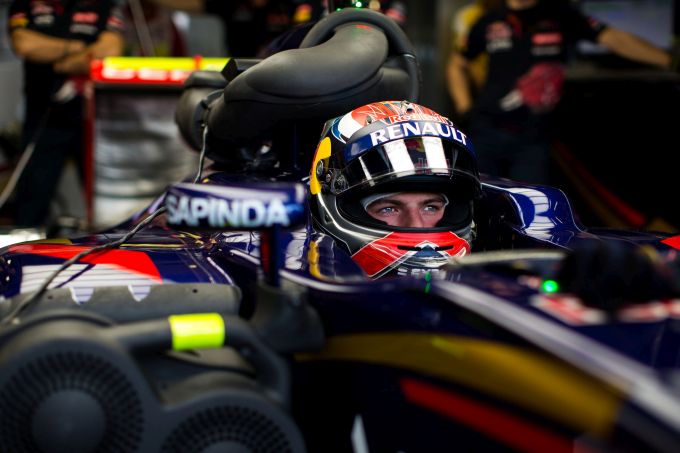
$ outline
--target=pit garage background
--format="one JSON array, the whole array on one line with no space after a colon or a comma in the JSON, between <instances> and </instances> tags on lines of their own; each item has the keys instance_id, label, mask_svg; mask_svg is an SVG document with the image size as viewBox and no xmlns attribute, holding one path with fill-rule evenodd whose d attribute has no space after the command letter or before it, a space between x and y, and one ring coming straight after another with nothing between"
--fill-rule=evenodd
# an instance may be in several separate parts
<instances>
[{"instance_id":1,"label":"pit garage background","mask_svg":"<svg viewBox=\"0 0 680 453\"><path fill-rule=\"evenodd\" d=\"M588 225L675 231L680 228L680 215L675 198L677 169L673 164L679 146L675 134L679 117L680 77L676 74L631 63L594 47L578 46L568 67L564 99L559 109L558 139L553 147L554 181L572 200L582 222ZM163 181L153 181L154 172L149 168L159 150L171 148L179 155L184 152L171 130L172 115L166 115L162 121L156 121L151 129L160 133L158 141L147 132L130 135L119 141L109 134L97 152L104 152L111 159L124 158L129 171L116 171L115 166L105 162L88 190L107 187L112 196L94 215L94 225L103 226L133 210L163 188ZM414 43L421 64L424 82L421 102L455 119L453 108L445 87L445 62L451 47L451 20L457 9L471 2L460 0L407 0L406 32ZM571 0L580 8L604 21L638 34L670 50L677 41L680 10L677 0ZM6 12L10 1L0 0L0 148L0 186L4 182L16 157L16 150L11 149L22 119L21 66L11 52L5 30ZM220 37L224 32L219 21L207 16L176 14L177 22L188 38L189 49L192 54L221 57ZM128 111L136 113L145 111L144 104L157 106L148 110L151 119L161 111L168 112L179 90L157 90L157 101L142 100ZM117 115L115 121L100 119L111 131L131 124L119 106L109 102L111 111ZM193 160L176 157L174 170L166 172L164 178L178 176ZM68 207L77 215L85 215L86 202ZM65 184L66 200L73 200L73 185ZM0 210L0 225L11 220ZM139 162L129 160L129 156L138 156ZM109 178L104 186L100 177ZM138 176L136 183L125 184ZM102 212L110 214L104 219Z\"/></svg>"}]
</instances>

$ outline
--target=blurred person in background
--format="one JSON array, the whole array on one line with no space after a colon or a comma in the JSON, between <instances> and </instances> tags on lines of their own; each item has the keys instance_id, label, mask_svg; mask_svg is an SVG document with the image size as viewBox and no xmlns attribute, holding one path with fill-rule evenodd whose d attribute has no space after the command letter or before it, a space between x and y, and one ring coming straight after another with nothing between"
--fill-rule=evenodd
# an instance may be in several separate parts
<instances>
[{"instance_id":1,"label":"blurred person in background","mask_svg":"<svg viewBox=\"0 0 680 453\"><path fill-rule=\"evenodd\" d=\"M403 27L406 22L406 2L391 0L374 0L362 2L355 0L319 0L313 1L295 0L151 0L157 4L168 8L196 14L213 14L221 19L225 28L226 46L229 56L238 58L249 57L265 57L280 50L298 47L307 31L330 11L348 7L365 8L381 11Z\"/></svg>"},{"instance_id":2,"label":"blurred person in background","mask_svg":"<svg viewBox=\"0 0 680 453\"><path fill-rule=\"evenodd\" d=\"M397 0L321 0L324 12L330 12L344 8L363 8L381 12L393 20L402 27L406 25L407 15L407 11L406 2Z\"/></svg>"},{"instance_id":3,"label":"blurred person in background","mask_svg":"<svg viewBox=\"0 0 680 453\"><path fill-rule=\"evenodd\" d=\"M369 1L349 0L323 0L315 2L303 2L297 5L294 13L293 20L294 27L271 42L261 53L261 58L283 50L298 48L311 28L331 12L346 8L369 9L380 12L391 18L401 27L405 28L407 17L407 11L405 3L401 1L384 1L373 0Z\"/></svg>"},{"instance_id":4,"label":"blurred person in background","mask_svg":"<svg viewBox=\"0 0 680 453\"><path fill-rule=\"evenodd\" d=\"M580 40L592 41L627 59L665 69L677 69L677 60L669 53L630 33L607 25L582 14L567 2L552 0L505 0L501 6L485 13L473 25L466 40L450 56L447 70L448 86L459 120L466 129L474 144L479 158L480 171L487 174L540 184L549 184L550 153L553 114L561 97L569 46ZM470 62L482 54L488 54L488 73L477 98L473 97L474 90L469 76Z\"/></svg>"},{"instance_id":5,"label":"blurred person in background","mask_svg":"<svg viewBox=\"0 0 680 453\"><path fill-rule=\"evenodd\" d=\"M110 0L54 0L49 2L34 0L15 0L9 7L8 27L14 52L23 61L24 77L25 114L22 136L22 149L31 155L17 183L15 202L15 224L22 227L43 227L48 220L49 208L67 158L71 157L80 164L83 146L83 107L81 94L82 76L88 76L91 60L123 54L123 21L117 2Z\"/></svg>"},{"instance_id":6,"label":"blurred person in background","mask_svg":"<svg viewBox=\"0 0 680 453\"><path fill-rule=\"evenodd\" d=\"M196 14L211 14L220 18L224 26L226 43L224 43L230 57L254 57L272 40L291 27L293 15L297 1L291 0L152 0L158 5L175 10Z\"/></svg>"},{"instance_id":7,"label":"blurred person in background","mask_svg":"<svg viewBox=\"0 0 680 453\"><path fill-rule=\"evenodd\" d=\"M124 53L127 56L174 57L187 56L187 49L186 40L174 22L172 9L158 4L152 0L127 0L123 10L123 16L125 24L124 31L124 38L125 42Z\"/></svg>"},{"instance_id":8,"label":"blurred person in background","mask_svg":"<svg viewBox=\"0 0 680 453\"><path fill-rule=\"evenodd\" d=\"M451 49L459 52L466 47L469 33L474 23L487 12L499 7L503 0L476 0L458 9L453 15L450 26L451 36ZM478 94L486 79L488 63L488 54L482 53L472 60L468 62L467 72L466 76L470 78L470 85L471 95L474 99ZM446 71L455 70L451 64L453 59L449 59ZM452 79L449 75L446 80L451 83ZM449 88L449 92L452 92L452 88Z\"/></svg>"}]
</instances>

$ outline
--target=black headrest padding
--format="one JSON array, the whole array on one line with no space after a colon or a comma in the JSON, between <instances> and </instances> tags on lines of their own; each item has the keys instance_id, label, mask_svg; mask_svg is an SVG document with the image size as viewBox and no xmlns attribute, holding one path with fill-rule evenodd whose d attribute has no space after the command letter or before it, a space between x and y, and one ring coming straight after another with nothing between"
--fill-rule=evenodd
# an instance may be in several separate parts
<instances>
[{"instance_id":1,"label":"black headrest padding","mask_svg":"<svg viewBox=\"0 0 680 453\"><path fill-rule=\"evenodd\" d=\"M363 24L347 24L339 28L334 36L316 47L284 51L267 58L236 77L226 86L222 96L213 102L207 120L210 135L214 138L231 143L242 143L257 139L282 122L301 119L326 119L343 114L361 105L388 99L404 99L408 97L410 84L409 75L402 67L391 67L388 63L388 43L382 31Z\"/></svg>"},{"instance_id":2,"label":"black headrest padding","mask_svg":"<svg viewBox=\"0 0 680 453\"><path fill-rule=\"evenodd\" d=\"M344 114L362 105L389 99L404 99L409 93L409 74L400 69L381 67L371 79L353 89L326 96L299 99L295 102L270 96L263 100L247 99L224 102L223 97L214 102L208 118L208 125L211 136L229 143L246 143L260 137L282 122L298 120L323 120ZM219 156L213 155L213 160L220 160Z\"/></svg>"},{"instance_id":3,"label":"black headrest padding","mask_svg":"<svg viewBox=\"0 0 680 453\"><path fill-rule=\"evenodd\" d=\"M347 25L340 28L331 39L315 47L304 49L293 49L280 52L269 57L234 79L225 92L225 100L258 99L258 95L270 95L285 98L306 98L324 96L342 91L350 90L372 78L386 59L388 48L386 36L380 30L365 26Z\"/></svg>"}]
</instances>

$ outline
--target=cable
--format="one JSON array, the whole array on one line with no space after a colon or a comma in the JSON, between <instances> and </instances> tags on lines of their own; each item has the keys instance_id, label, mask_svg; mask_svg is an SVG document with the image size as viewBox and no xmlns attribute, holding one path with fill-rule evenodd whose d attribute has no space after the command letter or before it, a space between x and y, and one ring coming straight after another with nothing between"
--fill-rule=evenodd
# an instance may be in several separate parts
<instances>
[{"instance_id":1,"label":"cable","mask_svg":"<svg viewBox=\"0 0 680 453\"><path fill-rule=\"evenodd\" d=\"M155 56L155 48L144 12L143 8L139 0L128 0L128 2L138 40L140 44L142 56Z\"/></svg>"},{"instance_id":2,"label":"cable","mask_svg":"<svg viewBox=\"0 0 680 453\"><path fill-rule=\"evenodd\" d=\"M66 261L45 280L38 290L22 301L10 312L2 322L2 324L8 324L12 322L27 308L32 304L46 291L48 287L61 272L84 257L101 251L114 248L119 246L127 241L159 215L165 212L166 208L163 206L148 216L133 229L117 240L100 245L89 250L84 251Z\"/></svg>"},{"instance_id":3,"label":"cable","mask_svg":"<svg viewBox=\"0 0 680 453\"><path fill-rule=\"evenodd\" d=\"M22 312L38 300L41 295L47 290L49 286L59 274L73 264L85 257L98 252L114 248L119 246L126 242L142 229L152 222L155 218L166 211L166 207L162 206L148 216L122 237L117 240L103 244L82 252L62 263L62 265L49 276L37 290L28 297L19 303L5 318L0 324L8 324L14 322ZM202 177L204 161L207 149L206 140L208 129L206 125L203 132L203 143L199 158L198 172L192 181L196 184Z\"/></svg>"},{"instance_id":4,"label":"cable","mask_svg":"<svg viewBox=\"0 0 680 453\"><path fill-rule=\"evenodd\" d=\"M198 183L202 176L203 168L206 154L207 150L207 143L208 127L207 124L204 128L202 137L203 141L201 150L199 156L198 169L197 173L192 182L194 183Z\"/></svg>"},{"instance_id":5,"label":"cable","mask_svg":"<svg viewBox=\"0 0 680 453\"><path fill-rule=\"evenodd\" d=\"M2 209L14 191L19 180L30 160L33 154L36 144L46 127L48 119L51 114L52 108L52 100L43 114L34 135L26 146L22 154L5 187L0 195L0 209Z\"/></svg>"},{"instance_id":6,"label":"cable","mask_svg":"<svg viewBox=\"0 0 680 453\"><path fill-rule=\"evenodd\" d=\"M0 196L0 209L2 209L14 191L20 178L33 155L34 149L37 143L47 126L48 121L53 109L53 104L61 104L56 98L61 88L67 81L56 80L50 92L48 105L40 120L33 136L24 149L18 162Z\"/></svg>"},{"instance_id":7,"label":"cable","mask_svg":"<svg viewBox=\"0 0 680 453\"><path fill-rule=\"evenodd\" d=\"M0 195L0 210L3 207L13 192L19 179L23 173L32 156L35 145L35 141L31 141L27 146L22 154L5 187Z\"/></svg>"}]
</instances>

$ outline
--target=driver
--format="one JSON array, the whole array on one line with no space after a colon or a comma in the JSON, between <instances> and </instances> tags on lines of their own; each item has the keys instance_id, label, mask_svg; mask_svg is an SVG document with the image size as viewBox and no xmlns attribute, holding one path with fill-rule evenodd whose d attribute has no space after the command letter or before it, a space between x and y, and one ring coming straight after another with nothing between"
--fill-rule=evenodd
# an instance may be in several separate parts
<instances>
[{"instance_id":1,"label":"driver","mask_svg":"<svg viewBox=\"0 0 680 453\"><path fill-rule=\"evenodd\" d=\"M428 108L405 101L384 101L362 106L345 115L326 122L313 162L310 178L311 208L316 226L334 238L339 245L345 247L368 276L375 278L394 273L410 273L437 269L455 256L463 256L469 253L474 235L473 200L482 193L474 152L466 136L447 119Z\"/></svg>"}]
</instances>

